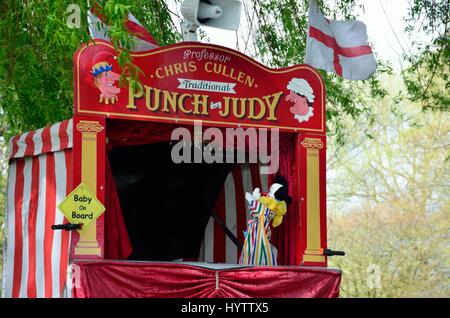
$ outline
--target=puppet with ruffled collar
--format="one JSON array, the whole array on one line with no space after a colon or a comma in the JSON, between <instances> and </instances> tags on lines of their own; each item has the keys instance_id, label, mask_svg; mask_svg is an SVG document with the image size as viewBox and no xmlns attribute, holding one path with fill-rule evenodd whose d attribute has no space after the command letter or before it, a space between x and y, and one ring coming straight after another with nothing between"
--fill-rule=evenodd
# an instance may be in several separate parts
<instances>
[{"instance_id":1,"label":"puppet with ruffled collar","mask_svg":"<svg viewBox=\"0 0 450 318\"><path fill-rule=\"evenodd\" d=\"M288 185L286 179L281 176L276 176L266 196L261 196L260 188L255 189L252 194L246 192L246 199L249 204L250 214L247 229L244 233L244 243L239 262L240 264L257 265L277 265L276 258L276 249L270 243L271 233L270 222L274 228L278 226L282 223L283 217L287 211L287 205L291 203L291 199L288 194Z\"/></svg>"}]
</instances>

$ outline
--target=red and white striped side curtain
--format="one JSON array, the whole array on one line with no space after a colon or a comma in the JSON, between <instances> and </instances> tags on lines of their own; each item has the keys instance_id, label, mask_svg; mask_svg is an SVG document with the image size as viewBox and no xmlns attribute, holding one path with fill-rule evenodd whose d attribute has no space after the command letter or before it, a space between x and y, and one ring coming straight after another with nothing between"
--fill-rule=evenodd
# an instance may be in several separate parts
<instances>
[{"instance_id":1,"label":"red and white striped side curtain","mask_svg":"<svg viewBox=\"0 0 450 318\"><path fill-rule=\"evenodd\" d=\"M6 231L7 241L3 278L4 297L61 297L65 282L68 263L69 241L69 232L51 230L51 225L64 223L64 216L56 207L70 191L72 176L72 119L36 131L23 134L12 139L10 146L11 151L7 189Z\"/></svg>"},{"instance_id":2,"label":"red and white striped side curtain","mask_svg":"<svg viewBox=\"0 0 450 318\"><path fill-rule=\"evenodd\" d=\"M214 212L221 219L240 242L243 242L243 233L246 229L249 216L248 209L248 205L245 199L245 192L252 192L254 188L259 187L263 193L268 191L268 175L260 174L260 169L258 164L242 164L234 166L232 170L228 175L217 201ZM241 252L229 237L225 233L219 224L211 217L206 228L205 235L200 254L199 261L223 263L237 264Z\"/></svg>"}]
</instances>

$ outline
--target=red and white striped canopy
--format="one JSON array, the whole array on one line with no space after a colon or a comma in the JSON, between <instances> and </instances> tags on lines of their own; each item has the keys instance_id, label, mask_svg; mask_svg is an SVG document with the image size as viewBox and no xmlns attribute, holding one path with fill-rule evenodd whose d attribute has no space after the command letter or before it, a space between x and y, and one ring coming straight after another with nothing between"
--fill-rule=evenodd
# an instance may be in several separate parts
<instances>
[{"instance_id":1,"label":"red and white striped canopy","mask_svg":"<svg viewBox=\"0 0 450 318\"><path fill-rule=\"evenodd\" d=\"M69 119L38 130L29 132L13 137L10 142L10 159L17 159L27 157L34 156L51 152L55 152L70 148L72 148L72 132L73 120Z\"/></svg>"},{"instance_id":2,"label":"red and white striped canopy","mask_svg":"<svg viewBox=\"0 0 450 318\"><path fill-rule=\"evenodd\" d=\"M72 151L72 120L67 120L50 126L14 137L10 143L10 157L7 193L6 233L7 237L6 256L4 267L3 285L5 297L61 297L66 277L66 271L68 263L69 239L69 233L65 231L51 231L51 225L64 223L64 215L57 209L57 205L63 200L70 189L72 173L71 169Z\"/></svg>"}]
</instances>

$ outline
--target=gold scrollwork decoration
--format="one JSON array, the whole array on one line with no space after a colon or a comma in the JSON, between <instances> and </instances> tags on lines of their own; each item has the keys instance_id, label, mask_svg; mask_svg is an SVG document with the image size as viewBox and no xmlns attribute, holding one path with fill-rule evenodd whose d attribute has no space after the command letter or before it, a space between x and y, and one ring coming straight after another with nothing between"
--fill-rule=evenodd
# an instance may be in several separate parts
<instances>
[{"instance_id":1,"label":"gold scrollwork decoration","mask_svg":"<svg viewBox=\"0 0 450 318\"><path fill-rule=\"evenodd\" d=\"M85 121L81 121L76 125L77 130L83 133L93 133L91 132L97 133L101 132L104 128L99 122Z\"/></svg>"},{"instance_id":2,"label":"gold scrollwork decoration","mask_svg":"<svg viewBox=\"0 0 450 318\"><path fill-rule=\"evenodd\" d=\"M324 146L323 142L320 139L316 138L305 138L301 143L302 146L306 148L318 149L322 149Z\"/></svg>"}]
</instances>

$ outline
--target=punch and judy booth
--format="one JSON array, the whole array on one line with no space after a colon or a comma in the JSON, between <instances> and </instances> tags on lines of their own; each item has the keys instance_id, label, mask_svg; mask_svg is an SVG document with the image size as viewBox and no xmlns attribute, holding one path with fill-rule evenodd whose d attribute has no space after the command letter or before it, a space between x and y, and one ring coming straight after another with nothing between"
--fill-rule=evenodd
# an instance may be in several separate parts
<instances>
[{"instance_id":1,"label":"punch and judy booth","mask_svg":"<svg viewBox=\"0 0 450 318\"><path fill-rule=\"evenodd\" d=\"M186 42L134 54L133 61L140 69L140 81L119 85L121 71L117 62L117 54L110 43L99 40L94 44L84 45L74 54L74 118L12 138L9 166L7 217L7 245L3 280L5 297L338 297L341 272L327 268L326 246L325 151L325 86L317 71L305 64L282 69L271 69L234 50L212 45ZM292 201L280 225L271 229L271 243L276 253L276 266L258 266L238 263L249 216L245 194L257 187L264 193L277 173L287 178Z\"/></svg>"}]
</instances>

